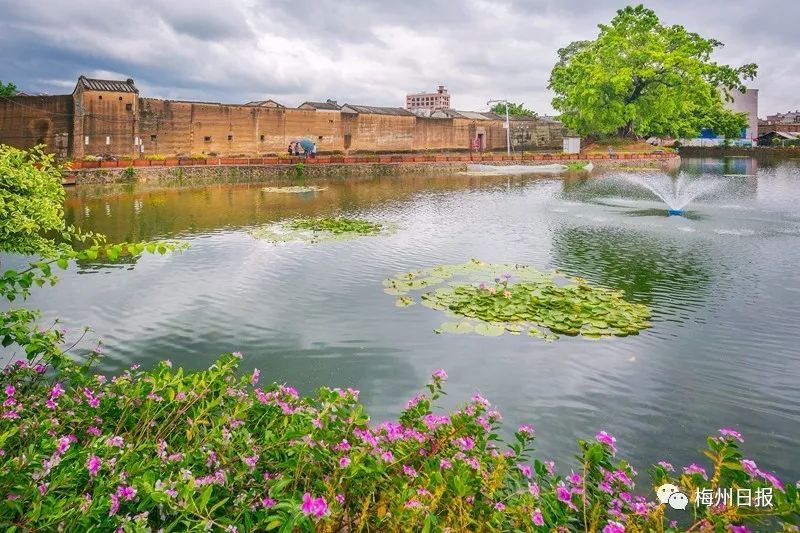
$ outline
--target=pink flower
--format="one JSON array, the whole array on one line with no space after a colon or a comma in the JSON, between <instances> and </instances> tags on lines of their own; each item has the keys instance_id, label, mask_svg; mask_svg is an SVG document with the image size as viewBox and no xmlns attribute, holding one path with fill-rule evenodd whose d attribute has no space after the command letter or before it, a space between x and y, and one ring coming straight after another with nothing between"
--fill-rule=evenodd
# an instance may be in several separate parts
<instances>
[{"instance_id":1,"label":"pink flower","mask_svg":"<svg viewBox=\"0 0 800 533\"><path fill-rule=\"evenodd\" d=\"M617 449L616 448L616 439L605 431L601 431L596 434L595 438L599 442L605 444L611 448L612 453L616 453Z\"/></svg>"},{"instance_id":2,"label":"pink flower","mask_svg":"<svg viewBox=\"0 0 800 533\"><path fill-rule=\"evenodd\" d=\"M346 456L344 456L339 459L339 464L341 468L345 468L349 466L351 462L350 458Z\"/></svg>"},{"instance_id":3,"label":"pink flower","mask_svg":"<svg viewBox=\"0 0 800 533\"><path fill-rule=\"evenodd\" d=\"M97 473L103 461L97 456L92 454L88 457L86 466L89 473L90 477L94 477Z\"/></svg>"},{"instance_id":4,"label":"pink flower","mask_svg":"<svg viewBox=\"0 0 800 533\"><path fill-rule=\"evenodd\" d=\"M455 440L455 444L463 450L469 450L473 449L475 444L474 439L467 437L461 437Z\"/></svg>"},{"instance_id":5,"label":"pink flower","mask_svg":"<svg viewBox=\"0 0 800 533\"><path fill-rule=\"evenodd\" d=\"M779 479L773 474L768 472L760 471L759 472L760 477L767 481L780 490L783 491L785 490L783 485Z\"/></svg>"},{"instance_id":6,"label":"pink flower","mask_svg":"<svg viewBox=\"0 0 800 533\"><path fill-rule=\"evenodd\" d=\"M625 527L622 523L614 521L609 521L603 529L601 533L625 533Z\"/></svg>"},{"instance_id":7,"label":"pink flower","mask_svg":"<svg viewBox=\"0 0 800 533\"><path fill-rule=\"evenodd\" d=\"M408 400L405 407L406 409L410 409L414 407L420 403L420 402L426 398L423 394L416 394L415 396Z\"/></svg>"},{"instance_id":8,"label":"pink flower","mask_svg":"<svg viewBox=\"0 0 800 533\"><path fill-rule=\"evenodd\" d=\"M407 501L404 505L405 508L416 508L421 507L422 504L416 499L412 498Z\"/></svg>"},{"instance_id":9,"label":"pink flower","mask_svg":"<svg viewBox=\"0 0 800 533\"><path fill-rule=\"evenodd\" d=\"M533 426L525 424L519 426L518 431L516 432L527 435L531 438L533 436L535 431Z\"/></svg>"},{"instance_id":10,"label":"pink flower","mask_svg":"<svg viewBox=\"0 0 800 533\"><path fill-rule=\"evenodd\" d=\"M238 359L242 359L243 357L243 356L242 352L236 351L234 352L232 352L232 356Z\"/></svg>"},{"instance_id":11,"label":"pink flower","mask_svg":"<svg viewBox=\"0 0 800 533\"><path fill-rule=\"evenodd\" d=\"M567 477L568 482L574 485L580 485L582 482L582 476L579 474L574 472L570 472L572 473Z\"/></svg>"},{"instance_id":12,"label":"pink flower","mask_svg":"<svg viewBox=\"0 0 800 533\"><path fill-rule=\"evenodd\" d=\"M260 377L260 373L259 369L255 368L252 374L250 381L251 385L254 386L258 383Z\"/></svg>"},{"instance_id":13,"label":"pink flower","mask_svg":"<svg viewBox=\"0 0 800 533\"><path fill-rule=\"evenodd\" d=\"M495 507L496 510L500 511L504 511L506 507L502 502L497 502L494 507Z\"/></svg>"},{"instance_id":14,"label":"pink flower","mask_svg":"<svg viewBox=\"0 0 800 533\"><path fill-rule=\"evenodd\" d=\"M544 525L544 519L541 510L537 508L538 509L535 509L531 517L532 521L535 526L540 527Z\"/></svg>"},{"instance_id":15,"label":"pink flower","mask_svg":"<svg viewBox=\"0 0 800 533\"><path fill-rule=\"evenodd\" d=\"M273 507L276 503L277 502L273 498L267 497L263 499L262 500L262 506L265 508L269 508Z\"/></svg>"},{"instance_id":16,"label":"pink flower","mask_svg":"<svg viewBox=\"0 0 800 533\"><path fill-rule=\"evenodd\" d=\"M109 516L111 516L117 513L119 509L119 498L114 494L110 494L109 496L110 500L111 504L110 502Z\"/></svg>"},{"instance_id":17,"label":"pink flower","mask_svg":"<svg viewBox=\"0 0 800 533\"><path fill-rule=\"evenodd\" d=\"M532 496L537 497L540 495L540 487L535 483L529 483L528 488L529 491Z\"/></svg>"},{"instance_id":18,"label":"pink flower","mask_svg":"<svg viewBox=\"0 0 800 533\"><path fill-rule=\"evenodd\" d=\"M518 467L525 477L530 478L532 477L532 470L530 466L528 465L523 464L519 464Z\"/></svg>"},{"instance_id":19,"label":"pink flower","mask_svg":"<svg viewBox=\"0 0 800 533\"><path fill-rule=\"evenodd\" d=\"M16 391L16 388L12 385L8 384L4 389L6 396L11 397L13 397Z\"/></svg>"},{"instance_id":20,"label":"pink flower","mask_svg":"<svg viewBox=\"0 0 800 533\"><path fill-rule=\"evenodd\" d=\"M490 402L482 396L481 395L476 393L472 398L473 402L481 405L487 408L490 406Z\"/></svg>"},{"instance_id":21,"label":"pink flower","mask_svg":"<svg viewBox=\"0 0 800 533\"><path fill-rule=\"evenodd\" d=\"M116 493L117 497L128 501L133 500L136 495L137 491L134 487L129 486L125 485L118 485Z\"/></svg>"},{"instance_id":22,"label":"pink flower","mask_svg":"<svg viewBox=\"0 0 800 533\"><path fill-rule=\"evenodd\" d=\"M740 432L730 428L723 428L718 430L720 434L724 437L737 440L740 442L744 442L743 438Z\"/></svg>"},{"instance_id":23,"label":"pink flower","mask_svg":"<svg viewBox=\"0 0 800 533\"><path fill-rule=\"evenodd\" d=\"M701 466L693 463L683 468L683 472L688 475L699 474L705 479L707 479L707 474L705 469Z\"/></svg>"},{"instance_id":24,"label":"pink flower","mask_svg":"<svg viewBox=\"0 0 800 533\"><path fill-rule=\"evenodd\" d=\"M448 375L444 369L436 369L432 374L433 379L438 382L443 381L448 379Z\"/></svg>"},{"instance_id":25,"label":"pink flower","mask_svg":"<svg viewBox=\"0 0 800 533\"><path fill-rule=\"evenodd\" d=\"M87 428L87 433L88 433L95 436L100 436L101 434L101 430L94 426L90 426L92 427Z\"/></svg>"},{"instance_id":26,"label":"pink flower","mask_svg":"<svg viewBox=\"0 0 800 533\"><path fill-rule=\"evenodd\" d=\"M664 461L659 461L658 464L666 470L672 472L674 472L674 468L672 464L668 462Z\"/></svg>"},{"instance_id":27,"label":"pink flower","mask_svg":"<svg viewBox=\"0 0 800 533\"><path fill-rule=\"evenodd\" d=\"M340 504L343 504L345 501L345 496L342 494L340 493L335 496L336 501Z\"/></svg>"},{"instance_id":28,"label":"pink flower","mask_svg":"<svg viewBox=\"0 0 800 533\"><path fill-rule=\"evenodd\" d=\"M598 489L603 492L610 494L614 493L613 492L613 489L611 485L606 481L602 481L598 483Z\"/></svg>"},{"instance_id":29,"label":"pink flower","mask_svg":"<svg viewBox=\"0 0 800 533\"><path fill-rule=\"evenodd\" d=\"M301 510L305 515L312 515L318 518L322 517L328 511L328 506L324 497L313 498L310 493L304 493L302 501Z\"/></svg>"},{"instance_id":30,"label":"pink flower","mask_svg":"<svg viewBox=\"0 0 800 533\"><path fill-rule=\"evenodd\" d=\"M386 451L381 454L381 457L384 461L389 462L393 461L394 459L393 453L390 451Z\"/></svg>"},{"instance_id":31,"label":"pink flower","mask_svg":"<svg viewBox=\"0 0 800 533\"><path fill-rule=\"evenodd\" d=\"M40 495L44 495L47 491L48 487L48 484L44 483L37 485L37 490L39 491Z\"/></svg>"},{"instance_id":32,"label":"pink flower","mask_svg":"<svg viewBox=\"0 0 800 533\"><path fill-rule=\"evenodd\" d=\"M730 529L731 533L751 533L751 531L746 526L742 525L730 525Z\"/></svg>"},{"instance_id":33,"label":"pink flower","mask_svg":"<svg viewBox=\"0 0 800 533\"><path fill-rule=\"evenodd\" d=\"M245 457L243 460L247 466L251 469L254 469L257 464L259 459L259 455L257 455L249 457Z\"/></svg>"},{"instance_id":34,"label":"pink flower","mask_svg":"<svg viewBox=\"0 0 800 533\"><path fill-rule=\"evenodd\" d=\"M124 441L122 437L120 436L114 436L106 440L106 445L121 448L124 446Z\"/></svg>"},{"instance_id":35,"label":"pink flower","mask_svg":"<svg viewBox=\"0 0 800 533\"><path fill-rule=\"evenodd\" d=\"M760 472L757 467L756 463L754 461L747 459L742 459L741 464L745 472L752 477L758 476Z\"/></svg>"},{"instance_id":36,"label":"pink flower","mask_svg":"<svg viewBox=\"0 0 800 533\"><path fill-rule=\"evenodd\" d=\"M407 465L403 465L402 469L403 469L404 474L409 476L413 478L417 476L417 474L416 470L412 467Z\"/></svg>"},{"instance_id":37,"label":"pink flower","mask_svg":"<svg viewBox=\"0 0 800 533\"><path fill-rule=\"evenodd\" d=\"M452 463L448 460L444 458L442 458L439 465L440 469L444 470L452 468Z\"/></svg>"}]
</instances>

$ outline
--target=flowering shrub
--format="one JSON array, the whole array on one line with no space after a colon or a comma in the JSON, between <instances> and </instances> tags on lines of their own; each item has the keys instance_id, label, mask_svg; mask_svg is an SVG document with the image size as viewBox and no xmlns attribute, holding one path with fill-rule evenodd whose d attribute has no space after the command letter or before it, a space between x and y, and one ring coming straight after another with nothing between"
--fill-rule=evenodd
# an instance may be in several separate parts
<instances>
[{"instance_id":1,"label":"flowering shrub","mask_svg":"<svg viewBox=\"0 0 800 533\"><path fill-rule=\"evenodd\" d=\"M0 525L22 531L148 530L293 531L442 531L500 530L505 531L675 531L657 500L634 495L633 470L626 461L615 459L616 439L602 430L593 440L579 442L580 468L566 475L557 473L552 462L530 459L535 434L533 426L519 426L511 443L503 444L497 436L500 414L479 394L462 408L447 414L435 414L434 403L441 395L446 372L435 371L426 392L411 399L397 421L371 425L355 390L322 388L315 397L303 397L286 385L259 386L259 372L237 377L238 353L223 355L209 370L188 372L163 362L148 372L135 367L109 379L91 371L92 363L64 363L56 373L46 372L46 360L19 361L3 370L0 387L3 401L0 429ZM696 507L691 527L696 531L719 531L769 517L796 525L799 506L797 491L739 454L737 432L725 430L708 441L709 472L695 464L677 473L663 461L652 470L656 486L670 481L689 495L696 489L723 487L773 488L771 508Z\"/></svg>"}]
</instances>

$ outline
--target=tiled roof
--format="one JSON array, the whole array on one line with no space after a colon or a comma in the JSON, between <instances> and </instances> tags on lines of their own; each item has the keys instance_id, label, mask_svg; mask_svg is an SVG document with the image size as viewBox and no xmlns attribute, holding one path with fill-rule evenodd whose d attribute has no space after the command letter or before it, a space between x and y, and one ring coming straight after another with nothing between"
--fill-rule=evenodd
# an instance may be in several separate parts
<instances>
[{"instance_id":1,"label":"tiled roof","mask_svg":"<svg viewBox=\"0 0 800 533\"><path fill-rule=\"evenodd\" d=\"M80 76L78 82L85 90L99 91L120 92L139 93L138 89L135 87L133 78L122 81L116 80L111 80L91 79L84 76Z\"/></svg>"},{"instance_id":2,"label":"tiled roof","mask_svg":"<svg viewBox=\"0 0 800 533\"><path fill-rule=\"evenodd\" d=\"M339 105L332 101L324 102L314 102L308 101L303 103L298 107L302 107L301 108L305 106L320 110L338 110L342 108Z\"/></svg>"},{"instance_id":3,"label":"tiled roof","mask_svg":"<svg viewBox=\"0 0 800 533\"><path fill-rule=\"evenodd\" d=\"M279 107L283 108L285 106L273 100L269 99L268 100L256 101L247 102L244 106L270 107Z\"/></svg>"},{"instance_id":4,"label":"tiled roof","mask_svg":"<svg viewBox=\"0 0 800 533\"><path fill-rule=\"evenodd\" d=\"M402 116L416 116L414 113L404 108L396 107L387 107L369 106L349 104L345 104L341 109L345 112L361 114L376 114Z\"/></svg>"}]
</instances>

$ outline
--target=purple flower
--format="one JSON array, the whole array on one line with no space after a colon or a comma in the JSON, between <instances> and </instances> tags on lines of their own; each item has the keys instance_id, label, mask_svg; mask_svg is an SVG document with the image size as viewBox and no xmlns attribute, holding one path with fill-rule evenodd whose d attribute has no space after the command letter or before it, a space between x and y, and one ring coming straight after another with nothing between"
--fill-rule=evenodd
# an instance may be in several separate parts
<instances>
[{"instance_id":1,"label":"purple flower","mask_svg":"<svg viewBox=\"0 0 800 533\"><path fill-rule=\"evenodd\" d=\"M255 468L257 464L259 459L259 455L255 455L250 457L245 457L243 460L245 463L251 470Z\"/></svg>"},{"instance_id":2,"label":"purple flower","mask_svg":"<svg viewBox=\"0 0 800 533\"><path fill-rule=\"evenodd\" d=\"M117 488L116 495L117 497L128 501L133 500L136 495L137 491L134 487L129 486L125 485L119 485Z\"/></svg>"},{"instance_id":3,"label":"purple flower","mask_svg":"<svg viewBox=\"0 0 800 533\"><path fill-rule=\"evenodd\" d=\"M779 479L773 474L768 472L759 471L759 475L764 479L783 492L785 490L783 485Z\"/></svg>"},{"instance_id":4,"label":"purple flower","mask_svg":"<svg viewBox=\"0 0 800 533\"><path fill-rule=\"evenodd\" d=\"M443 381L448 379L448 375L444 369L436 369L432 374L433 379L438 382Z\"/></svg>"},{"instance_id":5,"label":"purple flower","mask_svg":"<svg viewBox=\"0 0 800 533\"><path fill-rule=\"evenodd\" d=\"M494 507L495 507L496 510L501 511L501 512L505 510L506 506L501 502L497 502Z\"/></svg>"},{"instance_id":6,"label":"purple flower","mask_svg":"<svg viewBox=\"0 0 800 533\"><path fill-rule=\"evenodd\" d=\"M507 279L505 280L510 280L512 276L510 273L507 272L503 274L503 278Z\"/></svg>"},{"instance_id":7,"label":"purple flower","mask_svg":"<svg viewBox=\"0 0 800 533\"><path fill-rule=\"evenodd\" d=\"M44 495L47 492L48 484L44 483L37 485L37 490L39 491L40 495Z\"/></svg>"},{"instance_id":8,"label":"purple flower","mask_svg":"<svg viewBox=\"0 0 800 533\"><path fill-rule=\"evenodd\" d=\"M452 463L448 460L444 458L442 458L439 463L440 469L444 470L452 468Z\"/></svg>"},{"instance_id":9,"label":"purple flower","mask_svg":"<svg viewBox=\"0 0 800 533\"><path fill-rule=\"evenodd\" d=\"M481 395L476 393L472 398L473 402L481 405L487 408L490 406L490 402Z\"/></svg>"},{"instance_id":10,"label":"purple flower","mask_svg":"<svg viewBox=\"0 0 800 533\"><path fill-rule=\"evenodd\" d=\"M232 352L232 356L238 359L242 359L243 357L243 356L242 352L237 351L233 351L235 352Z\"/></svg>"},{"instance_id":11,"label":"purple flower","mask_svg":"<svg viewBox=\"0 0 800 533\"><path fill-rule=\"evenodd\" d=\"M579 474L574 472L570 472L572 473L567 477L568 482L574 485L580 485L582 482L582 476Z\"/></svg>"},{"instance_id":12,"label":"purple flower","mask_svg":"<svg viewBox=\"0 0 800 533\"><path fill-rule=\"evenodd\" d=\"M11 397L13 397L16 391L16 388L12 385L8 384L4 389L6 396Z\"/></svg>"},{"instance_id":13,"label":"purple flower","mask_svg":"<svg viewBox=\"0 0 800 533\"><path fill-rule=\"evenodd\" d=\"M528 465L523 464L519 464L518 467L525 477L530 478L532 477L532 470L530 466Z\"/></svg>"},{"instance_id":14,"label":"purple flower","mask_svg":"<svg viewBox=\"0 0 800 533\"><path fill-rule=\"evenodd\" d=\"M302 501L301 510L305 515L312 515L319 518L325 515L328 509L327 503L324 497L313 498L310 493L304 493Z\"/></svg>"},{"instance_id":15,"label":"purple flower","mask_svg":"<svg viewBox=\"0 0 800 533\"><path fill-rule=\"evenodd\" d=\"M276 503L277 502L273 498L267 497L263 499L262 499L261 503L264 508L269 508L273 507Z\"/></svg>"},{"instance_id":16,"label":"purple flower","mask_svg":"<svg viewBox=\"0 0 800 533\"><path fill-rule=\"evenodd\" d=\"M386 451L381 454L381 458L386 462L390 462L394 460L394 457L392 452L390 451Z\"/></svg>"},{"instance_id":17,"label":"purple flower","mask_svg":"<svg viewBox=\"0 0 800 533\"><path fill-rule=\"evenodd\" d=\"M743 438L740 432L730 428L723 428L718 430L721 435L725 437L737 440L740 442L744 442Z\"/></svg>"},{"instance_id":18,"label":"purple flower","mask_svg":"<svg viewBox=\"0 0 800 533\"><path fill-rule=\"evenodd\" d=\"M340 504L343 504L345 500L345 496L342 494L340 493L335 496L336 501Z\"/></svg>"},{"instance_id":19,"label":"purple flower","mask_svg":"<svg viewBox=\"0 0 800 533\"><path fill-rule=\"evenodd\" d=\"M537 497L540 495L540 487L535 483L529 483L528 488L529 491L532 496Z\"/></svg>"},{"instance_id":20,"label":"purple flower","mask_svg":"<svg viewBox=\"0 0 800 533\"><path fill-rule=\"evenodd\" d=\"M602 533L625 533L625 527L622 523L614 521L609 521L605 526L602 531Z\"/></svg>"},{"instance_id":21,"label":"purple flower","mask_svg":"<svg viewBox=\"0 0 800 533\"><path fill-rule=\"evenodd\" d=\"M417 476L417 474L416 470L412 467L407 465L403 465L402 469L403 469L404 474L409 476L413 478Z\"/></svg>"},{"instance_id":22,"label":"purple flower","mask_svg":"<svg viewBox=\"0 0 800 533\"><path fill-rule=\"evenodd\" d=\"M730 525L730 529L731 533L751 533L751 531L746 526L742 525Z\"/></svg>"},{"instance_id":23,"label":"purple flower","mask_svg":"<svg viewBox=\"0 0 800 533\"><path fill-rule=\"evenodd\" d=\"M459 437L455 442L458 447L466 451L470 450L474 448L475 442L471 437Z\"/></svg>"},{"instance_id":24,"label":"purple flower","mask_svg":"<svg viewBox=\"0 0 800 533\"><path fill-rule=\"evenodd\" d=\"M616 438L604 431L599 431L595 437L597 441L606 445L610 447L612 451L612 453L616 453L617 449L616 448Z\"/></svg>"},{"instance_id":25,"label":"purple flower","mask_svg":"<svg viewBox=\"0 0 800 533\"><path fill-rule=\"evenodd\" d=\"M668 462L664 461L659 461L658 464L667 471L674 472L674 468L672 464Z\"/></svg>"},{"instance_id":26,"label":"purple flower","mask_svg":"<svg viewBox=\"0 0 800 533\"><path fill-rule=\"evenodd\" d=\"M349 466L351 462L350 458L346 456L344 456L339 459L339 464L341 468L345 468Z\"/></svg>"},{"instance_id":27,"label":"purple flower","mask_svg":"<svg viewBox=\"0 0 800 533\"><path fill-rule=\"evenodd\" d=\"M259 369L255 368L252 374L250 381L251 385L254 386L258 383L260 375L260 373Z\"/></svg>"},{"instance_id":28,"label":"purple flower","mask_svg":"<svg viewBox=\"0 0 800 533\"><path fill-rule=\"evenodd\" d=\"M741 459L741 465L743 469L749 476L754 477L759 476L760 472L755 462L751 460L747 459Z\"/></svg>"},{"instance_id":29,"label":"purple flower","mask_svg":"<svg viewBox=\"0 0 800 533\"><path fill-rule=\"evenodd\" d=\"M422 504L417 500L417 499L413 498L407 501L404 505L405 508L416 508L421 507Z\"/></svg>"},{"instance_id":30,"label":"purple flower","mask_svg":"<svg viewBox=\"0 0 800 533\"><path fill-rule=\"evenodd\" d=\"M101 459L93 454L88 457L86 466L89 473L90 477L94 477L97 473L102 463Z\"/></svg>"},{"instance_id":31,"label":"purple flower","mask_svg":"<svg viewBox=\"0 0 800 533\"><path fill-rule=\"evenodd\" d=\"M532 521L535 526L540 527L544 525L544 519L541 510L537 508L538 509L535 509L531 517Z\"/></svg>"},{"instance_id":32,"label":"purple flower","mask_svg":"<svg viewBox=\"0 0 800 533\"><path fill-rule=\"evenodd\" d=\"M705 479L707 479L707 474L705 469L701 466L693 463L683 468L683 472L688 475L699 474Z\"/></svg>"},{"instance_id":33,"label":"purple flower","mask_svg":"<svg viewBox=\"0 0 800 533\"><path fill-rule=\"evenodd\" d=\"M114 447L122 448L124 444L124 439L120 436L114 436L108 439L107 438L106 445L109 446L116 446Z\"/></svg>"},{"instance_id":34,"label":"purple flower","mask_svg":"<svg viewBox=\"0 0 800 533\"><path fill-rule=\"evenodd\" d=\"M611 485L611 484L606 481L602 481L598 483L598 489L603 492L610 494L614 493L613 492L613 489Z\"/></svg>"},{"instance_id":35,"label":"purple flower","mask_svg":"<svg viewBox=\"0 0 800 533\"><path fill-rule=\"evenodd\" d=\"M111 494L109 495L110 503L109 516L115 515L118 512L119 508L119 499L115 494Z\"/></svg>"},{"instance_id":36,"label":"purple flower","mask_svg":"<svg viewBox=\"0 0 800 533\"><path fill-rule=\"evenodd\" d=\"M100 436L102 432L101 431L100 429L95 426L92 426L86 429L87 433L88 433L95 436Z\"/></svg>"},{"instance_id":37,"label":"purple flower","mask_svg":"<svg viewBox=\"0 0 800 533\"><path fill-rule=\"evenodd\" d=\"M565 503L571 504L571 497L572 495L570 490L563 486L558 486L556 489L557 498L561 501Z\"/></svg>"}]
</instances>

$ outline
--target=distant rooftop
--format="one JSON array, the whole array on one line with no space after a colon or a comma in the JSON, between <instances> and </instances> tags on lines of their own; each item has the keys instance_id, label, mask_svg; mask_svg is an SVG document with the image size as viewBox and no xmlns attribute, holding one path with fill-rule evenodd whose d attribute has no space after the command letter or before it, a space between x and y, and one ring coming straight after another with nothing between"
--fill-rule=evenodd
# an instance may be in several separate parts
<instances>
[{"instance_id":1,"label":"distant rooftop","mask_svg":"<svg viewBox=\"0 0 800 533\"><path fill-rule=\"evenodd\" d=\"M266 100L248 102L244 104L245 106L266 107L284 108L285 106L271 99Z\"/></svg>"},{"instance_id":2,"label":"distant rooftop","mask_svg":"<svg viewBox=\"0 0 800 533\"><path fill-rule=\"evenodd\" d=\"M416 116L414 113L404 108L396 107L389 107L369 106L350 104L345 104L341 109L343 113L366 114L394 115L397 116Z\"/></svg>"},{"instance_id":3,"label":"distant rooftop","mask_svg":"<svg viewBox=\"0 0 800 533\"><path fill-rule=\"evenodd\" d=\"M80 76L77 84L86 90L97 91L122 92L137 93L139 92L134 83L133 79L129 78L123 81L117 80L105 80L88 78L84 76Z\"/></svg>"},{"instance_id":4,"label":"distant rooftop","mask_svg":"<svg viewBox=\"0 0 800 533\"><path fill-rule=\"evenodd\" d=\"M307 101L302 103L299 108L307 109L328 110L337 110L342 109L335 100L328 99L326 102L317 102Z\"/></svg>"}]
</instances>

